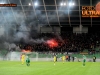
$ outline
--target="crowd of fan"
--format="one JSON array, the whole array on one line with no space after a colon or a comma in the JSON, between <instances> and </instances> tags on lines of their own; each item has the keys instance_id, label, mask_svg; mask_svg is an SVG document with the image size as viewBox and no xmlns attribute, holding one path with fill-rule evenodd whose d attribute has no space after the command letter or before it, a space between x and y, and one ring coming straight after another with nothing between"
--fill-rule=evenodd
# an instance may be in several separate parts
<instances>
[{"instance_id":1,"label":"crowd of fan","mask_svg":"<svg viewBox=\"0 0 100 75\"><path fill-rule=\"evenodd\" d=\"M45 33L41 34L41 37L45 37L49 38L47 37L51 38L56 39L57 43L58 41L58 46L56 47L50 47L46 44L45 43L33 44L32 47L32 51L45 52L51 51L56 52L81 52L86 49L87 49L91 52L92 51L96 51L93 49L97 47L98 45L99 47L100 41L100 32L96 33L81 33L83 34L77 33L78 34L74 33L64 33L60 35L56 34L58 35L51 34L49 33Z\"/></svg>"}]
</instances>

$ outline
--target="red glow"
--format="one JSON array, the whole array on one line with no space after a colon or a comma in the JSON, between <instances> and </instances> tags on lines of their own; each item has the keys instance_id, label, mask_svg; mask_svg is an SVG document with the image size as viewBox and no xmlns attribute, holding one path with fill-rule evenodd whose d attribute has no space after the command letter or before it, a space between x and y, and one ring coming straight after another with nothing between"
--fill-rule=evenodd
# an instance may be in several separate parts
<instances>
[{"instance_id":1,"label":"red glow","mask_svg":"<svg viewBox=\"0 0 100 75\"><path fill-rule=\"evenodd\" d=\"M50 47L57 47L58 45L58 43L53 39L49 40L48 39L47 43L49 46Z\"/></svg>"},{"instance_id":2,"label":"red glow","mask_svg":"<svg viewBox=\"0 0 100 75\"><path fill-rule=\"evenodd\" d=\"M27 52L31 52L31 50L22 50L22 52L29 53Z\"/></svg>"}]
</instances>

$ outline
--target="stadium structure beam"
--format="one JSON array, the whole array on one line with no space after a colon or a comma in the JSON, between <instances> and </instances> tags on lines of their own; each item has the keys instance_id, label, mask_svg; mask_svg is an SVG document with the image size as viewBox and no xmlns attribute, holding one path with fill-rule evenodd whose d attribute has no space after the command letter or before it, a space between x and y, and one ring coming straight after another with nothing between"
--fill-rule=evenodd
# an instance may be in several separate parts
<instances>
[{"instance_id":1,"label":"stadium structure beam","mask_svg":"<svg viewBox=\"0 0 100 75\"><path fill-rule=\"evenodd\" d=\"M78 0L79 6L79 11L80 23L80 27L82 25L81 22L81 15L80 11L81 13L80 8L80 0Z\"/></svg>"},{"instance_id":2,"label":"stadium structure beam","mask_svg":"<svg viewBox=\"0 0 100 75\"><path fill-rule=\"evenodd\" d=\"M35 7L33 3L33 0L31 0L32 5L35 16L35 17L37 21L39 20L37 16ZM38 23L38 31L40 31L40 25Z\"/></svg>"},{"instance_id":3,"label":"stadium structure beam","mask_svg":"<svg viewBox=\"0 0 100 75\"><path fill-rule=\"evenodd\" d=\"M69 7L67 8L68 10L68 14L69 24L71 28L71 26L70 16L69 11ZM69 1L68 0L68 2L69 2Z\"/></svg>"},{"instance_id":4,"label":"stadium structure beam","mask_svg":"<svg viewBox=\"0 0 100 75\"><path fill-rule=\"evenodd\" d=\"M44 7L47 19L47 21L50 27L51 27L50 23L49 22L48 15L46 10L45 1L43 0Z\"/></svg>"},{"instance_id":5,"label":"stadium structure beam","mask_svg":"<svg viewBox=\"0 0 100 75\"><path fill-rule=\"evenodd\" d=\"M57 17L58 21L60 28L61 26L58 13L57 3L56 0L53 1L55 1L56 9L57 16L58 18Z\"/></svg>"},{"instance_id":6,"label":"stadium structure beam","mask_svg":"<svg viewBox=\"0 0 100 75\"><path fill-rule=\"evenodd\" d=\"M22 9L25 19L26 19L25 11L24 10L21 0L19 0L21 5Z\"/></svg>"},{"instance_id":7,"label":"stadium structure beam","mask_svg":"<svg viewBox=\"0 0 100 75\"><path fill-rule=\"evenodd\" d=\"M16 15L15 15L13 10L11 6L11 10L15 19L16 23L19 24L17 22ZM7 1L10 3L11 3L10 0Z\"/></svg>"}]
</instances>

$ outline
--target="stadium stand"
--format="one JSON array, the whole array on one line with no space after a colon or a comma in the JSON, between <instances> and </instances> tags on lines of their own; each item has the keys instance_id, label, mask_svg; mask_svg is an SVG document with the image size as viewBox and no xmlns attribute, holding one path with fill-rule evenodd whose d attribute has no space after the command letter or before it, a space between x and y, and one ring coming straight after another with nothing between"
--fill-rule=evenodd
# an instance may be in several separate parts
<instances>
[{"instance_id":1,"label":"stadium stand","mask_svg":"<svg viewBox=\"0 0 100 75\"><path fill-rule=\"evenodd\" d=\"M32 51L45 52L51 51L56 52L68 52L66 51L71 52L80 52L91 53L100 52L100 47L99 49L100 43L100 38L99 40L100 35L99 34L100 32L98 33L91 34L89 33L75 34L74 32L73 34L71 33L61 34L61 38L63 39L64 43L62 43L62 41L57 38L55 38L53 34L51 37L57 41L58 45L57 47L52 48L48 47L48 45L43 43L35 44L31 44L32 48L33 46ZM45 33L40 36L44 37L48 37L48 34L45 34ZM51 34L53 33L48 33Z\"/></svg>"}]
</instances>

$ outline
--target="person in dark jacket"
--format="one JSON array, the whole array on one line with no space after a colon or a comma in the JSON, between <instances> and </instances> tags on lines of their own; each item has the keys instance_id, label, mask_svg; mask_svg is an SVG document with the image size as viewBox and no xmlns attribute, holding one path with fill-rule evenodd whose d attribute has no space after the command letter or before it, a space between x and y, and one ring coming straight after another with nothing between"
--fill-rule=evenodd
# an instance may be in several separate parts
<instances>
[{"instance_id":1,"label":"person in dark jacket","mask_svg":"<svg viewBox=\"0 0 100 75\"><path fill-rule=\"evenodd\" d=\"M96 62L96 56L93 56L93 62Z\"/></svg>"},{"instance_id":2,"label":"person in dark jacket","mask_svg":"<svg viewBox=\"0 0 100 75\"><path fill-rule=\"evenodd\" d=\"M73 55L72 60L74 62L75 57Z\"/></svg>"}]
</instances>

